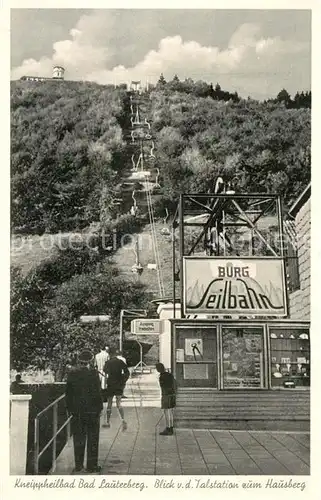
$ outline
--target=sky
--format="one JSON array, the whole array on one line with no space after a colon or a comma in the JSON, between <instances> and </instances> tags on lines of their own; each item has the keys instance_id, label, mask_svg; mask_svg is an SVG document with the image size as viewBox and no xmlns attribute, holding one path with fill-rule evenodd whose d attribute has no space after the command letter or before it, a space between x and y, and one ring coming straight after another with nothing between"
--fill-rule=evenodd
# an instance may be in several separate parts
<instances>
[{"instance_id":1,"label":"sky","mask_svg":"<svg viewBox=\"0 0 321 500\"><path fill-rule=\"evenodd\" d=\"M275 96L284 87L293 96L297 90L311 90L311 16L309 10L232 10L106 9L92 10L70 9L11 9L11 79L17 79L24 75L41 76L51 76L53 64L65 66L65 79L94 81L101 84L129 82L133 80L156 82L162 72L168 81L176 74L181 79L190 77L194 80L205 80L214 84L219 83L224 90L237 91L241 96L262 99Z\"/></svg>"}]
</instances>

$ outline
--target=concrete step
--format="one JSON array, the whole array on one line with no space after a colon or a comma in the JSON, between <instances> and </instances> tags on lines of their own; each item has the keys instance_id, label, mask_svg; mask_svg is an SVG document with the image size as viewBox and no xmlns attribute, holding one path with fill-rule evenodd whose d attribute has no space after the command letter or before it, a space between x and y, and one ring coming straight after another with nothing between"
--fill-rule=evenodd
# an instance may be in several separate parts
<instances>
[{"instance_id":1,"label":"concrete step","mask_svg":"<svg viewBox=\"0 0 321 500\"><path fill-rule=\"evenodd\" d=\"M310 432L310 424L309 420L305 421L285 420L264 420L260 419L254 420L237 420L207 419L192 420L175 418L175 427L177 428L222 430L250 430L283 431L287 432L291 431Z\"/></svg>"},{"instance_id":2,"label":"concrete step","mask_svg":"<svg viewBox=\"0 0 321 500\"><path fill-rule=\"evenodd\" d=\"M239 401L226 403L227 402L210 402L206 404L203 401L196 405L193 402L183 403L177 400L177 407L187 410L191 410L197 406L198 409L219 409L229 411L235 408L240 409L244 408L245 409L251 408L261 410L269 410L274 411L278 408L290 409L291 412L294 409L304 408L309 408L309 404L305 402L292 402L287 404L275 402L267 404L263 404L260 401L251 403Z\"/></svg>"},{"instance_id":3,"label":"concrete step","mask_svg":"<svg viewBox=\"0 0 321 500\"><path fill-rule=\"evenodd\" d=\"M228 392L218 391L211 393L186 393L182 393L178 390L177 397L184 399L190 398L197 399L205 398L209 399L213 398L230 399L243 399L244 397L248 399L269 399L276 398L288 399L295 398L299 397L308 399L310 396L309 392L303 391L298 391L291 389L286 390L274 392L275 391L268 391L262 390L262 393L253 393L253 394L249 391L247 394L243 393L237 394L233 393L228 395Z\"/></svg>"},{"instance_id":4,"label":"concrete step","mask_svg":"<svg viewBox=\"0 0 321 500\"><path fill-rule=\"evenodd\" d=\"M304 420L310 418L310 413L303 410L299 411L291 412L268 412L260 410L255 411L251 410L246 410L240 411L237 409L234 411L229 412L223 411L210 411L198 410L197 414L190 411L182 411L177 408L176 413L177 418L188 418L192 419L194 418L198 419L200 414L204 418L213 418L232 419L236 419L261 418L271 419L280 418L281 420L285 418L287 419L298 418Z\"/></svg>"}]
</instances>

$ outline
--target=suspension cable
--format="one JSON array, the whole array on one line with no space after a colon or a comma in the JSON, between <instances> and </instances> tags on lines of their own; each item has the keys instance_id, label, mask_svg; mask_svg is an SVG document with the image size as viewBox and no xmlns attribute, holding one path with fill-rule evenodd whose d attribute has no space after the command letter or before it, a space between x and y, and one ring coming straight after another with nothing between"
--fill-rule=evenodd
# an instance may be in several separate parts
<instances>
[{"instance_id":1,"label":"suspension cable","mask_svg":"<svg viewBox=\"0 0 321 500\"><path fill-rule=\"evenodd\" d=\"M160 267L159 258L157 250L157 243L156 232L154 228L154 223L151 203L150 202L150 193L148 188L146 191L147 204L150 222L151 228L152 244L153 250L156 266L157 275L159 291L160 291L160 295L163 296L163 287L161 275L160 271ZM147 184L147 178L145 175L146 182Z\"/></svg>"},{"instance_id":2,"label":"suspension cable","mask_svg":"<svg viewBox=\"0 0 321 500\"><path fill-rule=\"evenodd\" d=\"M154 232L155 246L156 252L157 268L159 269L159 273L161 286L161 295L164 296L164 284L163 275L160 257L159 252L157 237L156 227L154 215L154 210L152 205L152 201L151 194L149 191L150 205L152 220L152 227Z\"/></svg>"}]
</instances>

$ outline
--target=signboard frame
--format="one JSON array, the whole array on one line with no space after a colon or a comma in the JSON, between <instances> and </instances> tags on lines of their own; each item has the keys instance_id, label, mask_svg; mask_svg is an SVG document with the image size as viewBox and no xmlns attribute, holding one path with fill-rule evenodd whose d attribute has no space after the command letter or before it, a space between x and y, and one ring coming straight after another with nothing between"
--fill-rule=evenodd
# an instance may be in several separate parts
<instances>
[{"instance_id":1,"label":"signboard frame","mask_svg":"<svg viewBox=\"0 0 321 500\"><path fill-rule=\"evenodd\" d=\"M155 318L145 318L137 319L137 318L131 321L131 333L137 335L160 335L162 332L162 320ZM142 327L145 325L151 324L153 323L155 327L153 331L144 331L144 328L140 329L140 325Z\"/></svg>"},{"instance_id":2,"label":"signboard frame","mask_svg":"<svg viewBox=\"0 0 321 500\"><path fill-rule=\"evenodd\" d=\"M271 317L285 318L288 317L288 300L286 284L285 263L283 257L258 257L248 256L244 257L208 256L183 256L183 315L196 315L200 314L215 315L234 316ZM220 261L226 265L229 263L242 262L259 266L265 263L273 264L279 266L280 274L280 282L276 284L282 289L282 298L283 300L282 309L278 310L272 310L255 308L249 309L239 307L231 309L227 308L218 308L204 309L204 307L196 308L189 308L187 302L187 295L188 289L187 274L191 271L187 271L188 263L192 262L203 261L220 263ZM207 280L207 286L213 281L214 275ZM199 272L195 271L195 276L199 276ZM243 281L247 278L242 277Z\"/></svg>"}]
</instances>

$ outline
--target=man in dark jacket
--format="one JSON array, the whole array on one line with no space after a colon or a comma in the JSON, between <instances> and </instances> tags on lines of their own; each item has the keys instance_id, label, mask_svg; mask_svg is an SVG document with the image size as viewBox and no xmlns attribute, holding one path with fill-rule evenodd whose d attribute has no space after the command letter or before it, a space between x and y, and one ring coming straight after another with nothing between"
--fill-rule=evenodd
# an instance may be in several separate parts
<instances>
[{"instance_id":1,"label":"man in dark jacket","mask_svg":"<svg viewBox=\"0 0 321 500\"><path fill-rule=\"evenodd\" d=\"M21 379L21 375L19 374L17 374L14 381L11 383L10 390L11 394L21 394L23 391L22 384L25 382Z\"/></svg>"},{"instance_id":2,"label":"man in dark jacket","mask_svg":"<svg viewBox=\"0 0 321 500\"><path fill-rule=\"evenodd\" d=\"M72 423L74 446L75 468L74 473L81 473L84 468L84 456L86 443L87 441L87 472L92 473L100 472L101 468L98 465L99 432L100 428L100 416L103 406L99 376L97 372L91 365L93 358L92 353L88 350L83 350L78 357L79 366L68 374L66 386L66 401L68 412L73 415Z\"/></svg>"},{"instance_id":3,"label":"man in dark jacket","mask_svg":"<svg viewBox=\"0 0 321 500\"><path fill-rule=\"evenodd\" d=\"M122 428L124 432L127 428L127 424L124 418L124 411L122 407L121 402L125 385L129 377L130 373L126 364L121 359L117 358L117 353L115 349L110 349L110 359L105 364L104 369L107 379L107 422L103 425L106 427L110 427L110 419L112 411L112 406L113 398L115 395L117 408L122 421Z\"/></svg>"}]
</instances>

